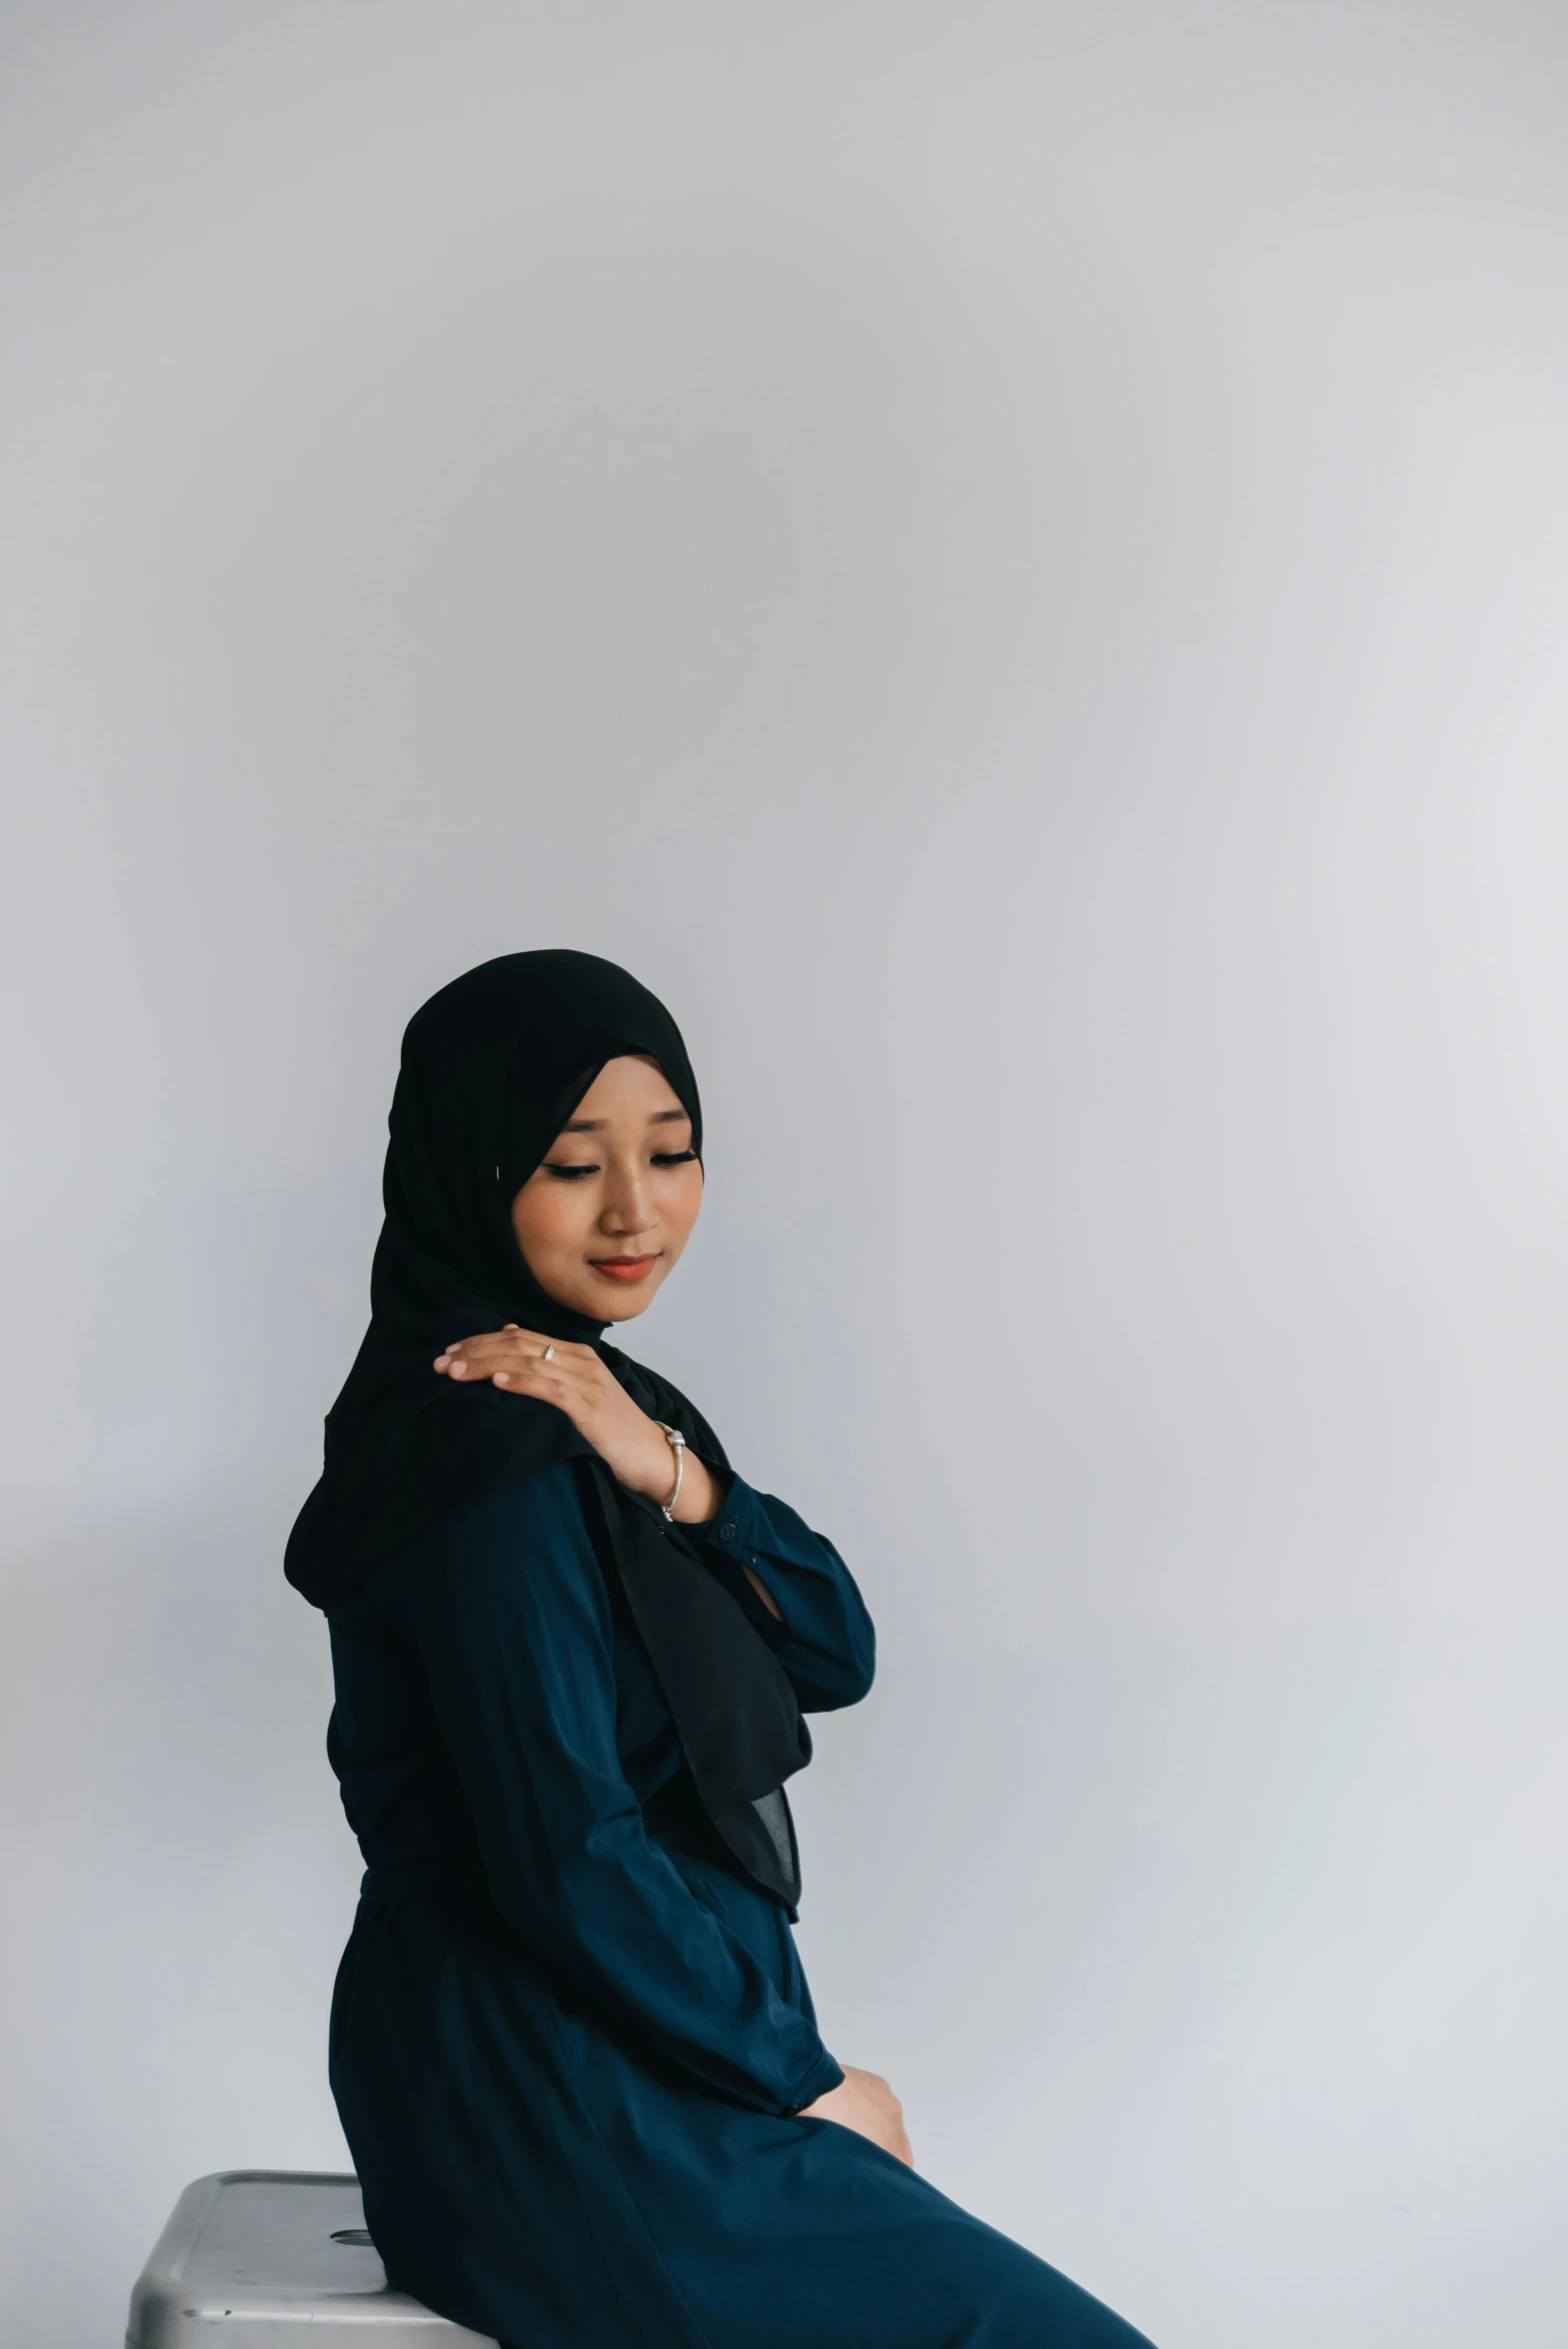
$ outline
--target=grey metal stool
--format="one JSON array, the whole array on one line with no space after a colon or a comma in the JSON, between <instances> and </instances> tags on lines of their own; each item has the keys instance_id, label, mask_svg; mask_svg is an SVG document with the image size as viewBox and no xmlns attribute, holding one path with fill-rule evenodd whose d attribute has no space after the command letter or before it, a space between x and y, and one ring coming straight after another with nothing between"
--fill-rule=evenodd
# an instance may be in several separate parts
<instances>
[{"instance_id":1,"label":"grey metal stool","mask_svg":"<svg viewBox=\"0 0 1568 2349\"><path fill-rule=\"evenodd\" d=\"M228 2349L298 2349L303 2322L317 2339L328 2328L356 2349L495 2349L493 2345L391 2288L365 2228L358 2180L352 2176L239 2170L203 2177L184 2191L132 2293L126 2349L192 2349L199 2342Z\"/></svg>"}]
</instances>

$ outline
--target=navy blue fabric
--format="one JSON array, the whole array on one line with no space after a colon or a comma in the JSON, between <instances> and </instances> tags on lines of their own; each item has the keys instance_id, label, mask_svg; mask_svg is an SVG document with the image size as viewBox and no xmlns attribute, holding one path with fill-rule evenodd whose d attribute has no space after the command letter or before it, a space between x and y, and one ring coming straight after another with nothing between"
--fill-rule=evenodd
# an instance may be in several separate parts
<instances>
[{"instance_id":1,"label":"navy blue fabric","mask_svg":"<svg viewBox=\"0 0 1568 2349\"><path fill-rule=\"evenodd\" d=\"M843 2076L821 2039L784 1906L739 1874L703 1816L636 1628L588 1534L572 1469L563 1463L473 1503L386 1564L329 1616L337 1693L329 1749L369 1867L332 2003L331 2081L365 2194L367 2221L393 2280L451 2319L522 2349L1135 2349L1142 2337L1060 2275L853 2131L794 2113ZM857 1701L873 1676L873 1628L847 1568L791 1510L736 1481L699 1547L768 1638L808 1710ZM783 1610L781 1625L750 1591L752 1563Z\"/></svg>"}]
</instances>

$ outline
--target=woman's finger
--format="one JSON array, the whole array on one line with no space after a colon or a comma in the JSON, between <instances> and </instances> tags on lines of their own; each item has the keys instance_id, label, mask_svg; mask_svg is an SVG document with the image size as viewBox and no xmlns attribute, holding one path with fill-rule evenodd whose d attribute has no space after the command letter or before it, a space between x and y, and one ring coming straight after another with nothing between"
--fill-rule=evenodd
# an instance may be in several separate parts
<instances>
[{"instance_id":1,"label":"woman's finger","mask_svg":"<svg viewBox=\"0 0 1568 2349\"><path fill-rule=\"evenodd\" d=\"M513 1391L548 1394L554 1400L558 1393L585 1391L586 1384L580 1371L573 1365L556 1358L547 1362L541 1354L515 1354L508 1357L487 1357L476 1355L453 1362L448 1373L457 1383L510 1385Z\"/></svg>"},{"instance_id":2,"label":"woman's finger","mask_svg":"<svg viewBox=\"0 0 1568 2349\"><path fill-rule=\"evenodd\" d=\"M489 1383L510 1395L543 1402L561 1411L580 1432L585 1432L591 1413L591 1400L581 1385L555 1363L546 1366L534 1361L511 1371L501 1370L492 1373Z\"/></svg>"},{"instance_id":3,"label":"woman's finger","mask_svg":"<svg viewBox=\"0 0 1568 2349\"><path fill-rule=\"evenodd\" d=\"M447 1346L435 1359L434 1368L462 1372L528 1356L559 1361L598 1361L590 1349L509 1324L501 1331L480 1333Z\"/></svg>"},{"instance_id":4,"label":"woman's finger","mask_svg":"<svg viewBox=\"0 0 1568 2349\"><path fill-rule=\"evenodd\" d=\"M471 1361L491 1355L498 1356L514 1349L515 1341L503 1333L480 1333L455 1342L445 1348L436 1359L442 1365L457 1360ZM543 1340L538 1350L543 1348Z\"/></svg>"},{"instance_id":5,"label":"woman's finger","mask_svg":"<svg viewBox=\"0 0 1568 2349\"><path fill-rule=\"evenodd\" d=\"M529 1344L494 1333L457 1343L435 1359L434 1368L455 1375L486 1375L497 1366L532 1358L544 1359L550 1342L542 1337Z\"/></svg>"},{"instance_id":6,"label":"woman's finger","mask_svg":"<svg viewBox=\"0 0 1568 2349\"><path fill-rule=\"evenodd\" d=\"M568 1389L576 1393L585 1387L582 1376L575 1366L557 1359L547 1362L539 1355L513 1358L490 1367L471 1367L467 1375L471 1381L477 1376L502 1384L510 1383L515 1387L528 1386L531 1392L543 1387Z\"/></svg>"},{"instance_id":7,"label":"woman's finger","mask_svg":"<svg viewBox=\"0 0 1568 2349\"><path fill-rule=\"evenodd\" d=\"M555 1359L582 1362L599 1360L590 1347L568 1341L550 1338L545 1334L515 1325L508 1325L508 1331L512 1339L527 1349L549 1350Z\"/></svg>"},{"instance_id":8,"label":"woman's finger","mask_svg":"<svg viewBox=\"0 0 1568 2349\"><path fill-rule=\"evenodd\" d=\"M502 1345L493 1337L457 1348L436 1360L435 1368L463 1384L487 1383L510 1384L516 1391L551 1392L558 1387L587 1391L594 1383L587 1366L543 1338L526 1345L513 1342Z\"/></svg>"}]
</instances>

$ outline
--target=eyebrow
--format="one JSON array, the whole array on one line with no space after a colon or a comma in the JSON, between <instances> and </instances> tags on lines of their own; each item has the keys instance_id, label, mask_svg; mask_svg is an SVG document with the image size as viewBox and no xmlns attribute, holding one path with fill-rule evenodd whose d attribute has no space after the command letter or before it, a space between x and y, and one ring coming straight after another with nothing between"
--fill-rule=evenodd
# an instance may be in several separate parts
<instances>
[{"instance_id":1,"label":"eyebrow","mask_svg":"<svg viewBox=\"0 0 1568 2349\"><path fill-rule=\"evenodd\" d=\"M561 1130L565 1134L592 1133L604 1131L609 1121L605 1119L579 1119L568 1122ZM689 1115L684 1109L674 1108L652 1114L648 1123L655 1124L685 1121Z\"/></svg>"}]
</instances>

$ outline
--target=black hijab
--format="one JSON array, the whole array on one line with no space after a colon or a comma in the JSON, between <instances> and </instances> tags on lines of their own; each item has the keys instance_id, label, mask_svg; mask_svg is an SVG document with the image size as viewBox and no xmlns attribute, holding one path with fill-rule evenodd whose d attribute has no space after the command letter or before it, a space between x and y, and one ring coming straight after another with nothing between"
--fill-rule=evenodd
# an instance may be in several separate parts
<instances>
[{"instance_id":1,"label":"black hijab","mask_svg":"<svg viewBox=\"0 0 1568 2349\"><path fill-rule=\"evenodd\" d=\"M516 1322L563 1341L592 1344L641 1409L681 1431L698 1456L721 1474L728 1464L714 1431L674 1387L603 1342L602 1327L554 1301L528 1271L511 1225L510 1204L609 1059L636 1053L654 1058L691 1119L693 1148L701 1156L701 1104L681 1035L662 1003L617 965L569 949L500 956L449 984L417 1011L405 1033L383 1182L385 1219L371 1269L371 1325L326 1423L323 1475L302 1508L286 1546L287 1579L326 1611L348 1601L379 1565L465 1504L571 1460L599 1556L618 1575L672 1712L699 1798L731 1852L757 1881L793 1906L800 1887L795 1842L780 1782L810 1759L810 1738L787 1676L742 1606L659 1508L624 1489L559 1409L485 1384L463 1387L433 1371L433 1358L453 1341Z\"/></svg>"}]
</instances>

